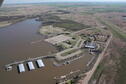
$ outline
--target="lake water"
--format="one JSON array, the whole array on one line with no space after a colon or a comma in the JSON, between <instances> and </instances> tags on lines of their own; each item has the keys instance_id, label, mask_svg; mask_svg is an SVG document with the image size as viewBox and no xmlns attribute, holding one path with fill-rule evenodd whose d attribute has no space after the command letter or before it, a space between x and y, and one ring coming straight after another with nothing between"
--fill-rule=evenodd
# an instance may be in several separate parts
<instances>
[{"instance_id":1,"label":"lake water","mask_svg":"<svg viewBox=\"0 0 126 84\"><path fill-rule=\"evenodd\" d=\"M28 70L25 64L26 72L19 74L16 67L13 68L13 70L8 72L4 70L4 65L5 65L14 61L23 60L29 58L50 54L48 53L52 52L56 52L56 51L55 47L46 42L43 41L44 38L45 37L39 34L38 33L39 28L41 24L41 23L37 21L34 20L36 19L29 19L9 26L4 28L0 28L0 84L55 84L55 80L53 80L54 77L64 75L72 71L73 71L84 68L88 60L90 60L91 57L85 57L78 60L71 64L64 66L57 67L53 66L52 61L53 60L44 60L45 67L43 68L36 68L36 69L32 71L28 71ZM34 64L35 66L35 61Z\"/></svg>"}]
</instances>

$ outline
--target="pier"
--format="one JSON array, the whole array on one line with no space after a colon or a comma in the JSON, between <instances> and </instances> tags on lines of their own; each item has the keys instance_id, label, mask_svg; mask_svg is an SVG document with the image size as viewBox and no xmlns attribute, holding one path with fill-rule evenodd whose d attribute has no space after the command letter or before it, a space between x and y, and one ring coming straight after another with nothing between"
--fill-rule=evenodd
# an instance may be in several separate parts
<instances>
[{"instance_id":1,"label":"pier","mask_svg":"<svg viewBox=\"0 0 126 84\"><path fill-rule=\"evenodd\" d=\"M5 64L5 69L8 71L12 70L12 66L25 63L31 61L35 61L39 59L44 59L55 58L55 54L53 54L51 55L41 56L33 58L29 58L21 61L16 61L12 63L10 63L6 65Z\"/></svg>"}]
</instances>

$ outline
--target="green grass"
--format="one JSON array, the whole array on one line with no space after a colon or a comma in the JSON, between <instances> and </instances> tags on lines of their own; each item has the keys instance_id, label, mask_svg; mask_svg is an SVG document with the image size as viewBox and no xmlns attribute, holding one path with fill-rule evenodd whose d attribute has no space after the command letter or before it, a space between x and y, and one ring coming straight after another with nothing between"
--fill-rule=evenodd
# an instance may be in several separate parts
<instances>
[{"instance_id":1,"label":"green grass","mask_svg":"<svg viewBox=\"0 0 126 84\"><path fill-rule=\"evenodd\" d=\"M117 84L126 84L126 49L124 48L119 49L121 48L118 49L118 50L120 53L121 54L119 66L120 66L118 70L118 74L117 72L118 76Z\"/></svg>"},{"instance_id":2,"label":"green grass","mask_svg":"<svg viewBox=\"0 0 126 84\"><path fill-rule=\"evenodd\" d=\"M89 25L85 25L71 20L63 20L59 23L57 23L53 24L54 27L58 27L65 28L68 30L76 31L79 30L86 28L87 28L91 27Z\"/></svg>"},{"instance_id":3,"label":"green grass","mask_svg":"<svg viewBox=\"0 0 126 84\"><path fill-rule=\"evenodd\" d=\"M61 56L65 56L73 53L77 51L77 49L73 49L71 50L61 54Z\"/></svg>"},{"instance_id":4,"label":"green grass","mask_svg":"<svg viewBox=\"0 0 126 84\"><path fill-rule=\"evenodd\" d=\"M90 6L91 9L87 11L83 11L80 13L85 14L92 14L90 15L97 13L102 13L113 12L117 12L126 13L126 10L123 8L126 8L126 7L125 3L99 3L101 4L95 3L90 4L91 8ZM94 8L91 6L101 6L103 7Z\"/></svg>"},{"instance_id":5,"label":"green grass","mask_svg":"<svg viewBox=\"0 0 126 84\"><path fill-rule=\"evenodd\" d=\"M115 7L113 8L117 7L115 8L119 7L117 8L122 7L124 7L122 8L126 7L125 3L117 2L119 3L113 3L115 2L111 3L106 3L108 2L104 3L104 2L99 3L95 2L95 3L86 2L82 3L83 2L78 2L74 3L74 2L67 3L63 2L65 3L45 3L45 5L52 6L60 8L64 8L73 7L86 7L99 6L105 6L110 8L111 7ZM43 5L44 5L44 4L43 3Z\"/></svg>"},{"instance_id":6,"label":"green grass","mask_svg":"<svg viewBox=\"0 0 126 84\"><path fill-rule=\"evenodd\" d=\"M126 33L122 32L119 28L119 27L111 23L104 20L104 21L98 18L100 22L104 24L108 27L109 27L109 28L114 36L123 40L126 41Z\"/></svg>"},{"instance_id":7,"label":"green grass","mask_svg":"<svg viewBox=\"0 0 126 84\"><path fill-rule=\"evenodd\" d=\"M67 49L69 47L67 47L61 43L59 43L58 46L59 46L63 49Z\"/></svg>"},{"instance_id":8,"label":"green grass","mask_svg":"<svg viewBox=\"0 0 126 84\"><path fill-rule=\"evenodd\" d=\"M77 47L79 47L82 41L82 40L78 43Z\"/></svg>"},{"instance_id":9,"label":"green grass","mask_svg":"<svg viewBox=\"0 0 126 84\"><path fill-rule=\"evenodd\" d=\"M2 7L1 9L0 7L0 12L6 13L7 12L17 11L20 7Z\"/></svg>"},{"instance_id":10,"label":"green grass","mask_svg":"<svg viewBox=\"0 0 126 84\"><path fill-rule=\"evenodd\" d=\"M118 79L116 80L116 84L126 84L126 48L125 47L123 48L118 47L117 50L118 48L118 52L120 55L120 59L119 57L120 64L119 62L118 67L117 70L118 68L117 75ZM126 42L126 34L125 33L120 31L118 26L115 25L107 22L108 21L103 20L105 21L101 20L100 19L101 22L107 26L108 26L108 27L111 31L115 37L120 39L124 42Z\"/></svg>"},{"instance_id":11,"label":"green grass","mask_svg":"<svg viewBox=\"0 0 126 84\"><path fill-rule=\"evenodd\" d=\"M43 21L43 24L44 26L49 25L53 25L55 27L65 28L65 29L73 31L81 30L82 29L91 27L92 26L82 24L71 20L65 19L60 19L60 17L49 14L48 14L44 16L39 19Z\"/></svg>"},{"instance_id":12,"label":"green grass","mask_svg":"<svg viewBox=\"0 0 126 84\"><path fill-rule=\"evenodd\" d=\"M126 10L117 8L94 8L88 12L92 12L91 11L95 13L100 12L98 13L109 12L124 12L125 14Z\"/></svg>"},{"instance_id":13,"label":"green grass","mask_svg":"<svg viewBox=\"0 0 126 84\"><path fill-rule=\"evenodd\" d=\"M66 84L73 84L72 81L73 80L68 80Z\"/></svg>"},{"instance_id":14,"label":"green grass","mask_svg":"<svg viewBox=\"0 0 126 84\"><path fill-rule=\"evenodd\" d=\"M74 46L76 43L76 41L74 41L70 40L71 45Z\"/></svg>"},{"instance_id":15,"label":"green grass","mask_svg":"<svg viewBox=\"0 0 126 84\"><path fill-rule=\"evenodd\" d=\"M104 69L104 65L103 64L99 64L97 68L92 77L92 79L98 79L103 71Z\"/></svg>"}]
</instances>

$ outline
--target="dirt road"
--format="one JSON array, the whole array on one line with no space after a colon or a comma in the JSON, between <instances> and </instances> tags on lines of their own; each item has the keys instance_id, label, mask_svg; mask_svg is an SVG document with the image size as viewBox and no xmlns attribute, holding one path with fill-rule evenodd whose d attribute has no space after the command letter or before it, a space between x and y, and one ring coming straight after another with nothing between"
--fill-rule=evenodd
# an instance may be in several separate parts
<instances>
[{"instance_id":1,"label":"dirt road","mask_svg":"<svg viewBox=\"0 0 126 84\"><path fill-rule=\"evenodd\" d=\"M83 80L82 79L80 84L88 84L88 83L91 78L93 74L97 68L102 59L103 59L105 52L107 49L111 41L113 36L112 37L112 33L106 44L106 46L103 51L99 56L96 62L93 67L89 72L85 73L86 75L86 76Z\"/></svg>"}]
</instances>

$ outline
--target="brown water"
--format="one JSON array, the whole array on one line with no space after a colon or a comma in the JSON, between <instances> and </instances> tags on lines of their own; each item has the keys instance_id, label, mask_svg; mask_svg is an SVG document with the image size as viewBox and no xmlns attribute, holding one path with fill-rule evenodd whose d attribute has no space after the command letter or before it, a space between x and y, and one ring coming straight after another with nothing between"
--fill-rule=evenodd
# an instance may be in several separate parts
<instances>
[{"instance_id":1,"label":"brown water","mask_svg":"<svg viewBox=\"0 0 126 84\"><path fill-rule=\"evenodd\" d=\"M44 60L45 65L47 65L43 68L39 68L41 69L36 68L36 70L30 71L28 71L26 65L26 72L19 74L16 67L14 67L12 71L8 72L7 73L4 69L4 65L10 63L14 61L26 59L30 57L35 57L45 55L49 53L49 52L56 51L55 47L43 41L43 36L38 34L37 32L41 23L36 21L34 20L36 19L28 19L30 20L23 21L13 25L9 26L5 28L0 28L0 84L55 84L55 80L53 80L53 77L67 74L68 73L71 71L77 70L79 69L83 69L87 61L91 58L90 56L86 57L83 58L71 64L65 66L57 67L53 66L52 61L50 60Z\"/></svg>"}]
</instances>

